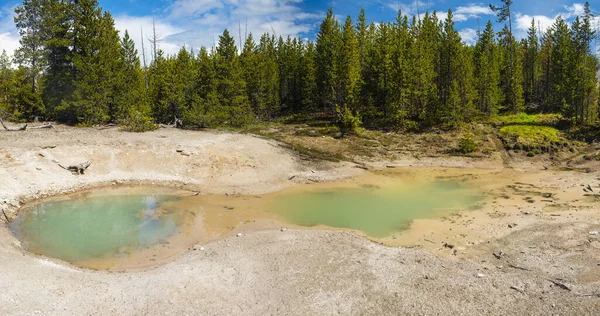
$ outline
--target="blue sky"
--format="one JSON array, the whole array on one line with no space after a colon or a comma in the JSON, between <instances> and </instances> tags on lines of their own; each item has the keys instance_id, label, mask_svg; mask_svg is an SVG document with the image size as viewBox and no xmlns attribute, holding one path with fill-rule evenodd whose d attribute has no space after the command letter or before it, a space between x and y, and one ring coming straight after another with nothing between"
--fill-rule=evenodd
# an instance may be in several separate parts
<instances>
[{"instance_id":1,"label":"blue sky","mask_svg":"<svg viewBox=\"0 0 600 316\"><path fill-rule=\"evenodd\" d=\"M307 0L155 0L151 1L135 0L100 0L100 5L113 14L116 26L123 34L127 28L141 50L141 27L146 35L150 34L153 17L156 23L157 31L161 38L160 48L169 54L175 54L182 45L196 49L201 46L211 46L223 29L228 28L238 39L238 29L241 24L243 37L246 29L257 38L264 32L274 32L278 35L288 35L313 39L328 7L333 7L334 13L342 21L349 13L355 20L361 7L365 8L368 20L376 22L394 20L398 9L411 16L417 14L417 7L420 12L437 10L442 19L449 8L454 12L456 26L465 42L470 43L476 40L476 31L479 24L483 28L489 19L495 22L496 18L488 8L489 2L478 2L455 0L394 1L390 0L331 0L327 1ZM523 37L533 17L544 28L549 27L558 14L569 20L583 12L583 3L563 0L514 0L513 8L514 20L513 28L517 37ZM18 45L18 35L12 20L14 7L21 1L0 0L0 50L5 49L11 53ZM590 1L593 11L600 11L600 0ZM500 0L494 0L495 4L500 5Z\"/></svg>"}]
</instances>

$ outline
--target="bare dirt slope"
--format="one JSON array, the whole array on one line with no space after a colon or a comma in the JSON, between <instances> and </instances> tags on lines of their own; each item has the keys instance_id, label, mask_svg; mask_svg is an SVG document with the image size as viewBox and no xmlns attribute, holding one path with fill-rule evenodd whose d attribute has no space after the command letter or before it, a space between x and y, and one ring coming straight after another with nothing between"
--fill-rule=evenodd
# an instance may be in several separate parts
<instances>
[{"instance_id":1,"label":"bare dirt slope","mask_svg":"<svg viewBox=\"0 0 600 316\"><path fill-rule=\"evenodd\" d=\"M154 132L141 134L120 132L117 128L105 130L59 126L55 129L45 130L29 130L25 132L0 132L0 202L4 200L17 205L16 199L29 199L45 195L59 193L88 186L136 182L173 185L186 189L199 191L203 193L232 194L255 194L276 191L284 187L309 181L324 181L340 179L358 174L360 170L347 163L338 164L309 162L301 159L276 142L249 135L214 132L192 132L173 129L161 129ZM60 167L79 163L91 160L91 165L84 176L75 176Z\"/></svg>"},{"instance_id":2,"label":"bare dirt slope","mask_svg":"<svg viewBox=\"0 0 600 316\"><path fill-rule=\"evenodd\" d=\"M162 266L142 271L116 273L79 269L55 260L32 255L23 251L5 226L0 226L0 315L101 315L112 314L135 315L160 314L185 315L597 315L600 310L600 245L597 200L583 196L580 185L591 183L597 192L597 174L547 172L535 177L535 185L497 186L494 198L474 215L460 214L441 221L444 233L433 236L411 237L426 243L420 248L385 247L349 232L318 230L270 230L249 232L240 237L229 237L189 251ZM60 127L54 131L0 132L0 207L10 213L18 208L19 200L91 186L125 182L136 182L168 184L207 193L254 194L276 190L297 183L332 180L354 175L361 170L350 164L316 163L303 160L277 143L252 136L225 133L164 130L142 134L121 133L117 131ZM84 176L72 175L57 164L79 163L85 159L93 162ZM553 192L553 203L543 205L543 192ZM471 244L469 234L477 235L481 240ZM527 174L531 169L511 172ZM546 211L544 205L557 205ZM435 241L427 247L429 237ZM444 239L453 244L440 244ZM499 259L491 254L500 252Z\"/></svg>"}]
</instances>

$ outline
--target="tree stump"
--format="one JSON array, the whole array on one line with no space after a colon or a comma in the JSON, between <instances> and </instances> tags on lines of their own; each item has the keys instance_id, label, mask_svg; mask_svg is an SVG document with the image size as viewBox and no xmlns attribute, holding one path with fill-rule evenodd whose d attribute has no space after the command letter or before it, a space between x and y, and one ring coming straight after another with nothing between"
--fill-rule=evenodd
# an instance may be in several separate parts
<instances>
[{"instance_id":1,"label":"tree stump","mask_svg":"<svg viewBox=\"0 0 600 316\"><path fill-rule=\"evenodd\" d=\"M91 164L91 162L90 161L86 161L79 164L73 165L71 165L66 167L60 164L58 165L62 168L66 170L70 171L74 174L80 175L79 174L83 175L85 171Z\"/></svg>"}]
</instances>

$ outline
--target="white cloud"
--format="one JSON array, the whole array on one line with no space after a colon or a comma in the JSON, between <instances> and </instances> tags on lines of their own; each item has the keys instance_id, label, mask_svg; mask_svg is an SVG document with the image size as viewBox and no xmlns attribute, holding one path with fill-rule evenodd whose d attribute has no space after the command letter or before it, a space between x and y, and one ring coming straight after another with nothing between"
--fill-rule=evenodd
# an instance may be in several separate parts
<instances>
[{"instance_id":1,"label":"white cloud","mask_svg":"<svg viewBox=\"0 0 600 316\"><path fill-rule=\"evenodd\" d=\"M15 50L20 46L19 42L19 38L18 34L16 34L5 32L7 33L1 33L0 36L0 52L1 54L2 50L6 50L7 54L10 56L12 56Z\"/></svg>"},{"instance_id":2,"label":"white cloud","mask_svg":"<svg viewBox=\"0 0 600 316\"><path fill-rule=\"evenodd\" d=\"M296 37L308 32L314 28L314 22L323 18L324 13L306 12L301 9L299 5L303 0L176 0L164 11L166 15L163 22L173 25L177 25L180 31L164 36L164 43L172 43L181 45L185 43L190 47L197 49L202 46L212 47L224 29L228 29L238 45L240 41L240 32L243 42L245 34L252 33L256 39L266 32L285 37L289 36Z\"/></svg>"},{"instance_id":3,"label":"white cloud","mask_svg":"<svg viewBox=\"0 0 600 316\"><path fill-rule=\"evenodd\" d=\"M479 5L471 5L467 6L460 6L456 8L453 12L455 21L466 21L470 19L474 19L478 18L482 15L492 15L496 14L488 7Z\"/></svg>"},{"instance_id":4,"label":"white cloud","mask_svg":"<svg viewBox=\"0 0 600 316\"><path fill-rule=\"evenodd\" d=\"M20 37L14 23L14 5L6 5L0 8L0 54L4 49L10 57L13 55L15 49L19 48L19 43Z\"/></svg>"},{"instance_id":5,"label":"white cloud","mask_svg":"<svg viewBox=\"0 0 600 316\"><path fill-rule=\"evenodd\" d=\"M387 7L395 11L401 10L403 15L407 15L410 18L415 15L419 14L422 16L428 11L432 8L434 2L425 0L421 1L416 0L410 3L405 4L401 2L395 1L384 0Z\"/></svg>"},{"instance_id":6,"label":"white cloud","mask_svg":"<svg viewBox=\"0 0 600 316\"><path fill-rule=\"evenodd\" d=\"M473 16L484 15L494 15L494 13L488 6L474 5L471 5L467 6L460 6L456 8L455 13L458 14L475 15Z\"/></svg>"},{"instance_id":7,"label":"white cloud","mask_svg":"<svg viewBox=\"0 0 600 316\"><path fill-rule=\"evenodd\" d=\"M514 31L515 37L519 39L527 36L527 30L530 28L532 19L535 19L535 24L539 31L546 32L554 23L557 17L562 16L564 20L572 21L576 16L580 16L584 14L584 5L580 3L574 3L570 6L564 6L565 12L560 12L553 16L535 15L531 16L526 14L518 13L515 14L516 17L514 27L516 30ZM597 22L593 22L592 25L595 26ZM592 19L598 19L597 17Z\"/></svg>"},{"instance_id":8,"label":"white cloud","mask_svg":"<svg viewBox=\"0 0 600 316\"><path fill-rule=\"evenodd\" d=\"M562 16L565 18L568 18L583 15L584 11L584 5L580 3L573 3L572 6L566 6L565 4L564 9L568 12Z\"/></svg>"},{"instance_id":9,"label":"white cloud","mask_svg":"<svg viewBox=\"0 0 600 316\"><path fill-rule=\"evenodd\" d=\"M459 6L453 10L453 20L456 22L460 22L478 18L483 15L493 15L494 13L490 8L481 4L471 4L464 6ZM386 6L396 11L398 10L402 10L402 12L410 17L419 13L423 16L426 11L432 12L433 10L434 3L430 1L414 1L411 3L406 4L401 2L392 2L388 0L379 0L381 1L385 1ZM438 20L442 21L447 18L447 9L437 11Z\"/></svg>"},{"instance_id":10,"label":"white cloud","mask_svg":"<svg viewBox=\"0 0 600 316\"><path fill-rule=\"evenodd\" d=\"M469 28L467 28L460 31L459 30L459 35L460 35L463 41L469 45L474 45L478 39L477 32L476 30Z\"/></svg>"},{"instance_id":11,"label":"white cloud","mask_svg":"<svg viewBox=\"0 0 600 316\"><path fill-rule=\"evenodd\" d=\"M524 14L517 13L516 15L515 26L516 30L515 35L518 38L522 38L526 37L527 30L531 27L531 22L534 18L536 28L541 31L544 32L551 27L555 20L558 15L555 17L549 17L541 15L536 15L532 16Z\"/></svg>"}]
</instances>

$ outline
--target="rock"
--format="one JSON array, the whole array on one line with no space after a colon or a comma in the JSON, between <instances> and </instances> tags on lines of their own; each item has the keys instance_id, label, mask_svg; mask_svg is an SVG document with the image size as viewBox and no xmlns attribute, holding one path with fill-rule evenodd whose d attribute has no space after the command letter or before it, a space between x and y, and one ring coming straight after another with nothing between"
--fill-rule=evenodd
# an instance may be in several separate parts
<instances>
[{"instance_id":1,"label":"rock","mask_svg":"<svg viewBox=\"0 0 600 316\"><path fill-rule=\"evenodd\" d=\"M285 232L287 230L285 228L281 228L281 232Z\"/></svg>"},{"instance_id":2,"label":"rock","mask_svg":"<svg viewBox=\"0 0 600 316\"><path fill-rule=\"evenodd\" d=\"M597 231L591 231L590 230L589 235L597 235L600 233Z\"/></svg>"},{"instance_id":3,"label":"rock","mask_svg":"<svg viewBox=\"0 0 600 316\"><path fill-rule=\"evenodd\" d=\"M479 273L477 273L476 276L478 278L484 278L486 275Z\"/></svg>"},{"instance_id":4,"label":"rock","mask_svg":"<svg viewBox=\"0 0 600 316\"><path fill-rule=\"evenodd\" d=\"M235 236L240 237L244 236L241 234L243 233L239 233Z\"/></svg>"},{"instance_id":5,"label":"rock","mask_svg":"<svg viewBox=\"0 0 600 316\"><path fill-rule=\"evenodd\" d=\"M509 223L508 226L509 228L513 228L517 226L517 224L515 223Z\"/></svg>"},{"instance_id":6,"label":"rock","mask_svg":"<svg viewBox=\"0 0 600 316\"><path fill-rule=\"evenodd\" d=\"M447 248L453 249L455 246L451 244L447 243L443 243L442 246L442 247Z\"/></svg>"}]
</instances>

